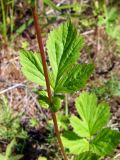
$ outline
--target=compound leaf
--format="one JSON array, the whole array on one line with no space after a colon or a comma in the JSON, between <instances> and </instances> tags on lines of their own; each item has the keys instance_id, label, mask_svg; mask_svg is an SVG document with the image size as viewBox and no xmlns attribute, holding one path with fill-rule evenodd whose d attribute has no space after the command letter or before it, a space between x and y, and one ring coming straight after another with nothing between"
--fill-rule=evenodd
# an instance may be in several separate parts
<instances>
[{"instance_id":1,"label":"compound leaf","mask_svg":"<svg viewBox=\"0 0 120 160\"><path fill-rule=\"evenodd\" d=\"M93 94L91 94L84 92L76 99L76 107L79 114L81 118L79 121L80 123L78 128L77 128L76 129L77 125L73 125L75 122L76 121L75 118L72 118L73 122L71 122L72 125L77 134L82 137L85 136L83 133L84 131L86 135L88 137L90 137L98 132L102 128L106 126L109 120L110 116L110 112L109 107L107 103L103 102L99 104L97 104L97 97ZM77 129L80 128L82 128L82 131L78 131L81 129Z\"/></svg>"},{"instance_id":2,"label":"compound leaf","mask_svg":"<svg viewBox=\"0 0 120 160\"><path fill-rule=\"evenodd\" d=\"M84 42L82 37L80 36L78 36L76 29L71 23L72 22L66 22L68 23L64 23L57 28L55 29L51 32L50 33L48 37L47 43L48 57L49 55L50 64L52 68L52 72L54 81L54 88L57 84L57 83L61 77L63 75L64 71L71 69L70 68L76 61L79 57L80 55L80 51L83 46Z\"/></svg>"},{"instance_id":3,"label":"compound leaf","mask_svg":"<svg viewBox=\"0 0 120 160\"><path fill-rule=\"evenodd\" d=\"M108 104L104 102L97 104L97 98L94 94L90 94L86 92L83 92L76 100L76 107L80 118L79 118L75 116L71 116L70 121L70 123L73 128L73 132L67 132L67 134L63 134L63 138L62 136L64 146L69 149L70 152L77 155L81 153L86 151L91 152L103 157L112 153L117 144L119 144L120 140L120 132L106 128L105 128L107 124L110 117L110 113ZM83 158L85 158L84 156L83 154Z\"/></svg>"},{"instance_id":4,"label":"compound leaf","mask_svg":"<svg viewBox=\"0 0 120 160\"><path fill-rule=\"evenodd\" d=\"M22 66L22 71L24 75L25 75L27 79L38 84L42 86L45 86L45 80L44 76L43 69L40 56L39 55L39 54L31 52L32 51L21 50L20 55L20 62Z\"/></svg>"},{"instance_id":5,"label":"compound leaf","mask_svg":"<svg viewBox=\"0 0 120 160\"><path fill-rule=\"evenodd\" d=\"M94 138L90 145L91 151L99 155L103 156L112 154L112 151L113 153L115 147L120 143L120 132L116 131L117 130L112 130L108 128L104 128L106 129L101 130L99 134Z\"/></svg>"}]
</instances>

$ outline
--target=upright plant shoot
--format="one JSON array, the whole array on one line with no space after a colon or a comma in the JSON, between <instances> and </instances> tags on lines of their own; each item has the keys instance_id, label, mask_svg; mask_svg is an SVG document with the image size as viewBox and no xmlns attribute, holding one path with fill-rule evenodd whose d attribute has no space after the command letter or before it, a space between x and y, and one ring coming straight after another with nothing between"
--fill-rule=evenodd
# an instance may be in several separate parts
<instances>
[{"instance_id":1,"label":"upright plant shoot","mask_svg":"<svg viewBox=\"0 0 120 160\"><path fill-rule=\"evenodd\" d=\"M21 50L20 56L20 60L22 67L23 74L27 77L27 79L38 84L44 88L46 87L45 92L47 89L48 96L44 95L44 96L39 95L42 99L43 101L49 105L52 115L55 130L59 145L60 145L61 151L65 160L67 160L67 157L64 151L63 145L60 136L57 123L56 112L60 109L61 105L61 98L60 94L71 93L73 93L80 90L80 88L84 87L92 72L94 67L92 64L78 64L77 61L80 55L80 51L83 47L84 46L84 42L83 37L82 37L77 33L76 29L72 24L71 22L66 22L62 24L57 28L55 29L49 34L46 46L51 67L51 70L48 70L43 46L42 41L40 28L38 22L38 18L35 5L32 8L33 13L34 21L37 37L40 50L40 54L31 52L32 51Z\"/></svg>"}]
</instances>

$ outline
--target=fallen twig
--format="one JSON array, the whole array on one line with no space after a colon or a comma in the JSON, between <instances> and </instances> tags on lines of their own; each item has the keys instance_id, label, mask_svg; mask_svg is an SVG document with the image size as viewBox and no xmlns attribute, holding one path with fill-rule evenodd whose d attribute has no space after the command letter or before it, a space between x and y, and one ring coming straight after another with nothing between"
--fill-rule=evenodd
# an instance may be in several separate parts
<instances>
[{"instance_id":1,"label":"fallen twig","mask_svg":"<svg viewBox=\"0 0 120 160\"><path fill-rule=\"evenodd\" d=\"M120 153L116 155L113 159L115 159L120 158Z\"/></svg>"},{"instance_id":2,"label":"fallen twig","mask_svg":"<svg viewBox=\"0 0 120 160\"><path fill-rule=\"evenodd\" d=\"M0 94L6 93L7 92L13 89L20 87L24 87L26 86L22 83L18 83L20 84L16 84L8 88L1 91L0 90Z\"/></svg>"}]
</instances>

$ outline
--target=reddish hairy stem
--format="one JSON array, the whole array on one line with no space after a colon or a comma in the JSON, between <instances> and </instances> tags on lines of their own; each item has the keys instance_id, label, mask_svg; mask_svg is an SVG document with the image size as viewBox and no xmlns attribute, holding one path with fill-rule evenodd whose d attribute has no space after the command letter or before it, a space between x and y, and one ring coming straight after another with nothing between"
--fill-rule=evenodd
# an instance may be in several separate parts
<instances>
[{"instance_id":1,"label":"reddish hairy stem","mask_svg":"<svg viewBox=\"0 0 120 160\"><path fill-rule=\"evenodd\" d=\"M48 69L47 67L45 54L43 45L41 33L41 29L38 21L38 17L35 5L33 8L32 6L32 11L34 20L34 24L36 32L38 42L41 56L43 67L45 78L47 90L49 100L50 104L52 101L52 95L50 85L48 73ZM64 160L68 160L66 155L64 149L60 135L57 122L56 113L52 112L51 112L54 125L54 128L56 135L61 151L62 154L64 158Z\"/></svg>"}]
</instances>

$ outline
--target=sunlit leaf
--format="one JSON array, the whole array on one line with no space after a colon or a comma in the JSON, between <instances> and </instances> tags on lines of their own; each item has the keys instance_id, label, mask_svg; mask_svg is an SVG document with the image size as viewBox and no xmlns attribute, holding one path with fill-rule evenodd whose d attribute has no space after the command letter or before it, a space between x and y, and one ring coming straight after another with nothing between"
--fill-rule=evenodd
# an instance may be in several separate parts
<instances>
[{"instance_id":1,"label":"sunlit leaf","mask_svg":"<svg viewBox=\"0 0 120 160\"><path fill-rule=\"evenodd\" d=\"M23 74L27 77L27 79L38 84L42 86L45 86L45 80L44 76L43 69L40 56L39 55L39 54L31 52L32 51L21 50L20 55L20 62L22 66L22 70Z\"/></svg>"},{"instance_id":2,"label":"sunlit leaf","mask_svg":"<svg viewBox=\"0 0 120 160\"><path fill-rule=\"evenodd\" d=\"M100 157L95 154L91 152L85 152L81 154L74 160L98 160L99 158Z\"/></svg>"},{"instance_id":3,"label":"sunlit leaf","mask_svg":"<svg viewBox=\"0 0 120 160\"><path fill-rule=\"evenodd\" d=\"M85 132L86 136L89 136L90 137L99 131L102 127L106 126L109 120L110 116L110 111L109 107L107 103L103 102L99 104L97 104L97 98L94 94L90 94L86 92L83 92L76 100L76 107L79 114L81 118L80 120L79 118L80 123L77 129L75 126L76 125L72 125L76 132L77 133L81 136L85 136L83 133ZM72 121L70 122L74 124L75 117L74 119L73 119L72 117L73 123ZM82 128L80 132L80 127ZM79 132L76 131L78 130ZM81 123L81 127L80 125Z\"/></svg>"},{"instance_id":4,"label":"sunlit leaf","mask_svg":"<svg viewBox=\"0 0 120 160\"><path fill-rule=\"evenodd\" d=\"M12 154L14 148L17 142L16 143L16 139L14 139L9 143L11 144L8 144L6 151L6 159L10 157Z\"/></svg>"},{"instance_id":5,"label":"sunlit leaf","mask_svg":"<svg viewBox=\"0 0 120 160\"><path fill-rule=\"evenodd\" d=\"M58 81L58 84L56 85L55 92L72 92L80 90L83 86L84 87L92 72L94 68L94 65L90 64L77 64L72 67L71 68L69 71L65 71L61 77Z\"/></svg>"},{"instance_id":6,"label":"sunlit leaf","mask_svg":"<svg viewBox=\"0 0 120 160\"><path fill-rule=\"evenodd\" d=\"M100 156L110 155L113 151L114 149L120 141L120 132L107 128L107 124L110 118L110 112L108 104L104 102L103 102L99 104L98 105L97 98L94 94L90 94L86 92L84 92L80 94L80 95L76 100L76 107L80 118L77 117L72 115L70 118L70 123L73 128L73 132L68 131L63 134L62 137L63 143L66 148L69 149L70 153L79 155L80 153L85 152L85 151L94 153ZM85 158L84 156L83 154L83 158Z\"/></svg>"},{"instance_id":7,"label":"sunlit leaf","mask_svg":"<svg viewBox=\"0 0 120 160\"><path fill-rule=\"evenodd\" d=\"M54 82L54 89L63 74L66 70L70 70L70 68L76 61L79 58L80 54L80 50L82 49L84 42L82 37L78 35L76 29L71 23L72 22L66 22L68 23L64 23L57 28L50 32L49 37L48 35L47 46L48 54L50 62L51 68L52 66L52 71Z\"/></svg>"},{"instance_id":8,"label":"sunlit leaf","mask_svg":"<svg viewBox=\"0 0 120 160\"><path fill-rule=\"evenodd\" d=\"M102 156L109 155L113 153L114 149L120 142L120 132L116 131L117 130L112 130L108 128L104 128L106 129L101 130L99 134L91 141L91 145L90 147L92 152L97 153L97 154Z\"/></svg>"},{"instance_id":9,"label":"sunlit leaf","mask_svg":"<svg viewBox=\"0 0 120 160\"><path fill-rule=\"evenodd\" d=\"M66 148L69 149L70 153L74 154L78 154L77 155L81 153L89 150L89 144L86 139L80 139L80 137L79 137L73 132L66 131L63 135L62 138L63 143Z\"/></svg>"}]
</instances>

